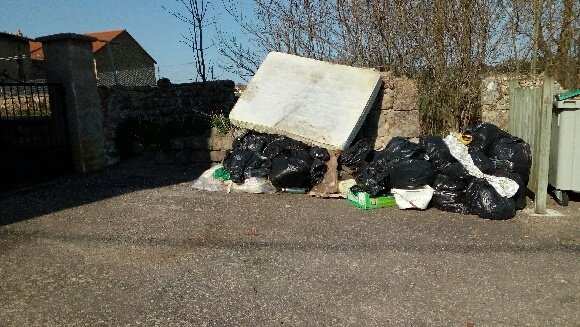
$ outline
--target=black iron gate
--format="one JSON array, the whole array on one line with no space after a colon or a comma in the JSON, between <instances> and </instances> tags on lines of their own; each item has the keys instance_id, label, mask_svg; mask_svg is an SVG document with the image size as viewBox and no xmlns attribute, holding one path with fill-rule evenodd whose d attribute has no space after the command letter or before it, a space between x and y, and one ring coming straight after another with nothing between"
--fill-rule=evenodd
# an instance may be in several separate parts
<instances>
[{"instance_id":1,"label":"black iron gate","mask_svg":"<svg viewBox=\"0 0 580 327\"><path fill-rule=\"evenodd\" d=\"M73 167L66 120L66 113L62 85L46 83L0 83L0 190L48 179L71 172Z\"/></svg>"}]
</instances>

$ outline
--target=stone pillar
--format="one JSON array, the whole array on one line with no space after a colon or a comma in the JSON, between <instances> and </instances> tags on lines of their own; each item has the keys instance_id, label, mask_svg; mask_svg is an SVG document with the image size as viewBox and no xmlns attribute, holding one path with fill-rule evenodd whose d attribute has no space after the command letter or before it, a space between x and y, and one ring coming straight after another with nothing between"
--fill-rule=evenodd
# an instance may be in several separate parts
<instances>
[{"instance_id":1,"label":"stone pillar","mask_svg":"<svg viewBox=\"0 0 580 327\"><path fill-rule=\"evenodd\" d=\"M92 43L96 38L70 33L41 37L36 40L43 44L44 64L48 82L61 84L64 88L67 119L74 165L78 172L89 172L101 169L105 164L105 156L103 122L103 116L100 106L100 98L98 93L96 76L93 65L94 59L92 48Z\"/></svg>"}]
</instances>

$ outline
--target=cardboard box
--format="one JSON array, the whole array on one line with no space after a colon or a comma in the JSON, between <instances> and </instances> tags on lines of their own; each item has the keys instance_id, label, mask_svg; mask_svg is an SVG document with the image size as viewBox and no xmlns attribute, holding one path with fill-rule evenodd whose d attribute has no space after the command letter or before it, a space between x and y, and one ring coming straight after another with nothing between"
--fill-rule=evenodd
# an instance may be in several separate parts
<instances>
[{"instance_id":1,"label":"cardboard box","mask_svg":"<svg viewBox=\"0 0 580 327\"><path fill-rule=\"evenodd\" d=\"M394 196L390 195L373 198L368 193L364 192L355 193L348 191L347 198L348 204L365 210L380 208L391 207L396 206L396 202Z\"/></svg>"}]
</instances>

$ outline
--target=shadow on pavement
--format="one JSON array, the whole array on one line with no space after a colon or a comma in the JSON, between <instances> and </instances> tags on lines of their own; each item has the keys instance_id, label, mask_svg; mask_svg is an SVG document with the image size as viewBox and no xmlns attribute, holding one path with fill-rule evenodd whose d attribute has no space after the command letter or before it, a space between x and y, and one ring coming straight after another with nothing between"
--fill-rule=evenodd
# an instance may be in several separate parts
<instances>
[{"instance_id":1,"label":"shadow on pavement","mask_svg":"<svg viewBox=\"0 0 580 327\"><path fill-rule=\"evenodd\" d=\"M138 160L131 160L99 172L84 175L78 174L65 177L45 183L6 192L0 193L0 226L41 216L50 213L94 202L145 189L150 189L187 182L193 182L209 165L205 166L167 165L158 165Z\"/></svg>"}]
</instances>

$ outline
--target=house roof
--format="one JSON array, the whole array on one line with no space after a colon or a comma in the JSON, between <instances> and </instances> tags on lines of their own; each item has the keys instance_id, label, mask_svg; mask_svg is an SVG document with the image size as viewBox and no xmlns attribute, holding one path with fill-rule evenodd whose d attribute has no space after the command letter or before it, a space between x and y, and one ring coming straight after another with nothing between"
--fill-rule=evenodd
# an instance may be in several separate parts
<instances>
[{"instance_id":1,"label":"house roof","mask_svg":"<svg viewBox=\"0 0 580 327\"><path fill-rule=\"evenodd\" d=\"M10 39L23 42L27 42L31 40L31 39L26 37L10 33L4 32L0 32L0 37L3 38Z\"/></svg>"},{"instance_id":2,"label":"house roof","mask_svg":"<svg viewBox=\"0 0 580 327\"><path fill-rule=\"evenodd\" d=\"M98 39L98 40L92 43L92 50L94 54L98 53L99 51L103 49L108 42L112 41L124 33L127 33L128 36L135 41L135 42L147 55L154 63L157 63L125 29L115 30L98 32L88 33L82 34L84 35L94 37ZM44 56L41 43L36 41L29 41L31 56L32 59L43 60Z\"/></svg>"},{"instance_id":3,"label":"house roof","mask_svg":"<svg viewBox=\"0 0 580 327\"><path fill-rule=\"evenodd\" d=\"M106 42L109 42L113 40L127 30L123 29L121 30L115 30L89 33L83 34L85 35L94 37L98 39L99 40L95 42L94 41L92 45L93 49L93 53L96 53L102 49L106 44Z\"/></svg>"}]
</instances>

